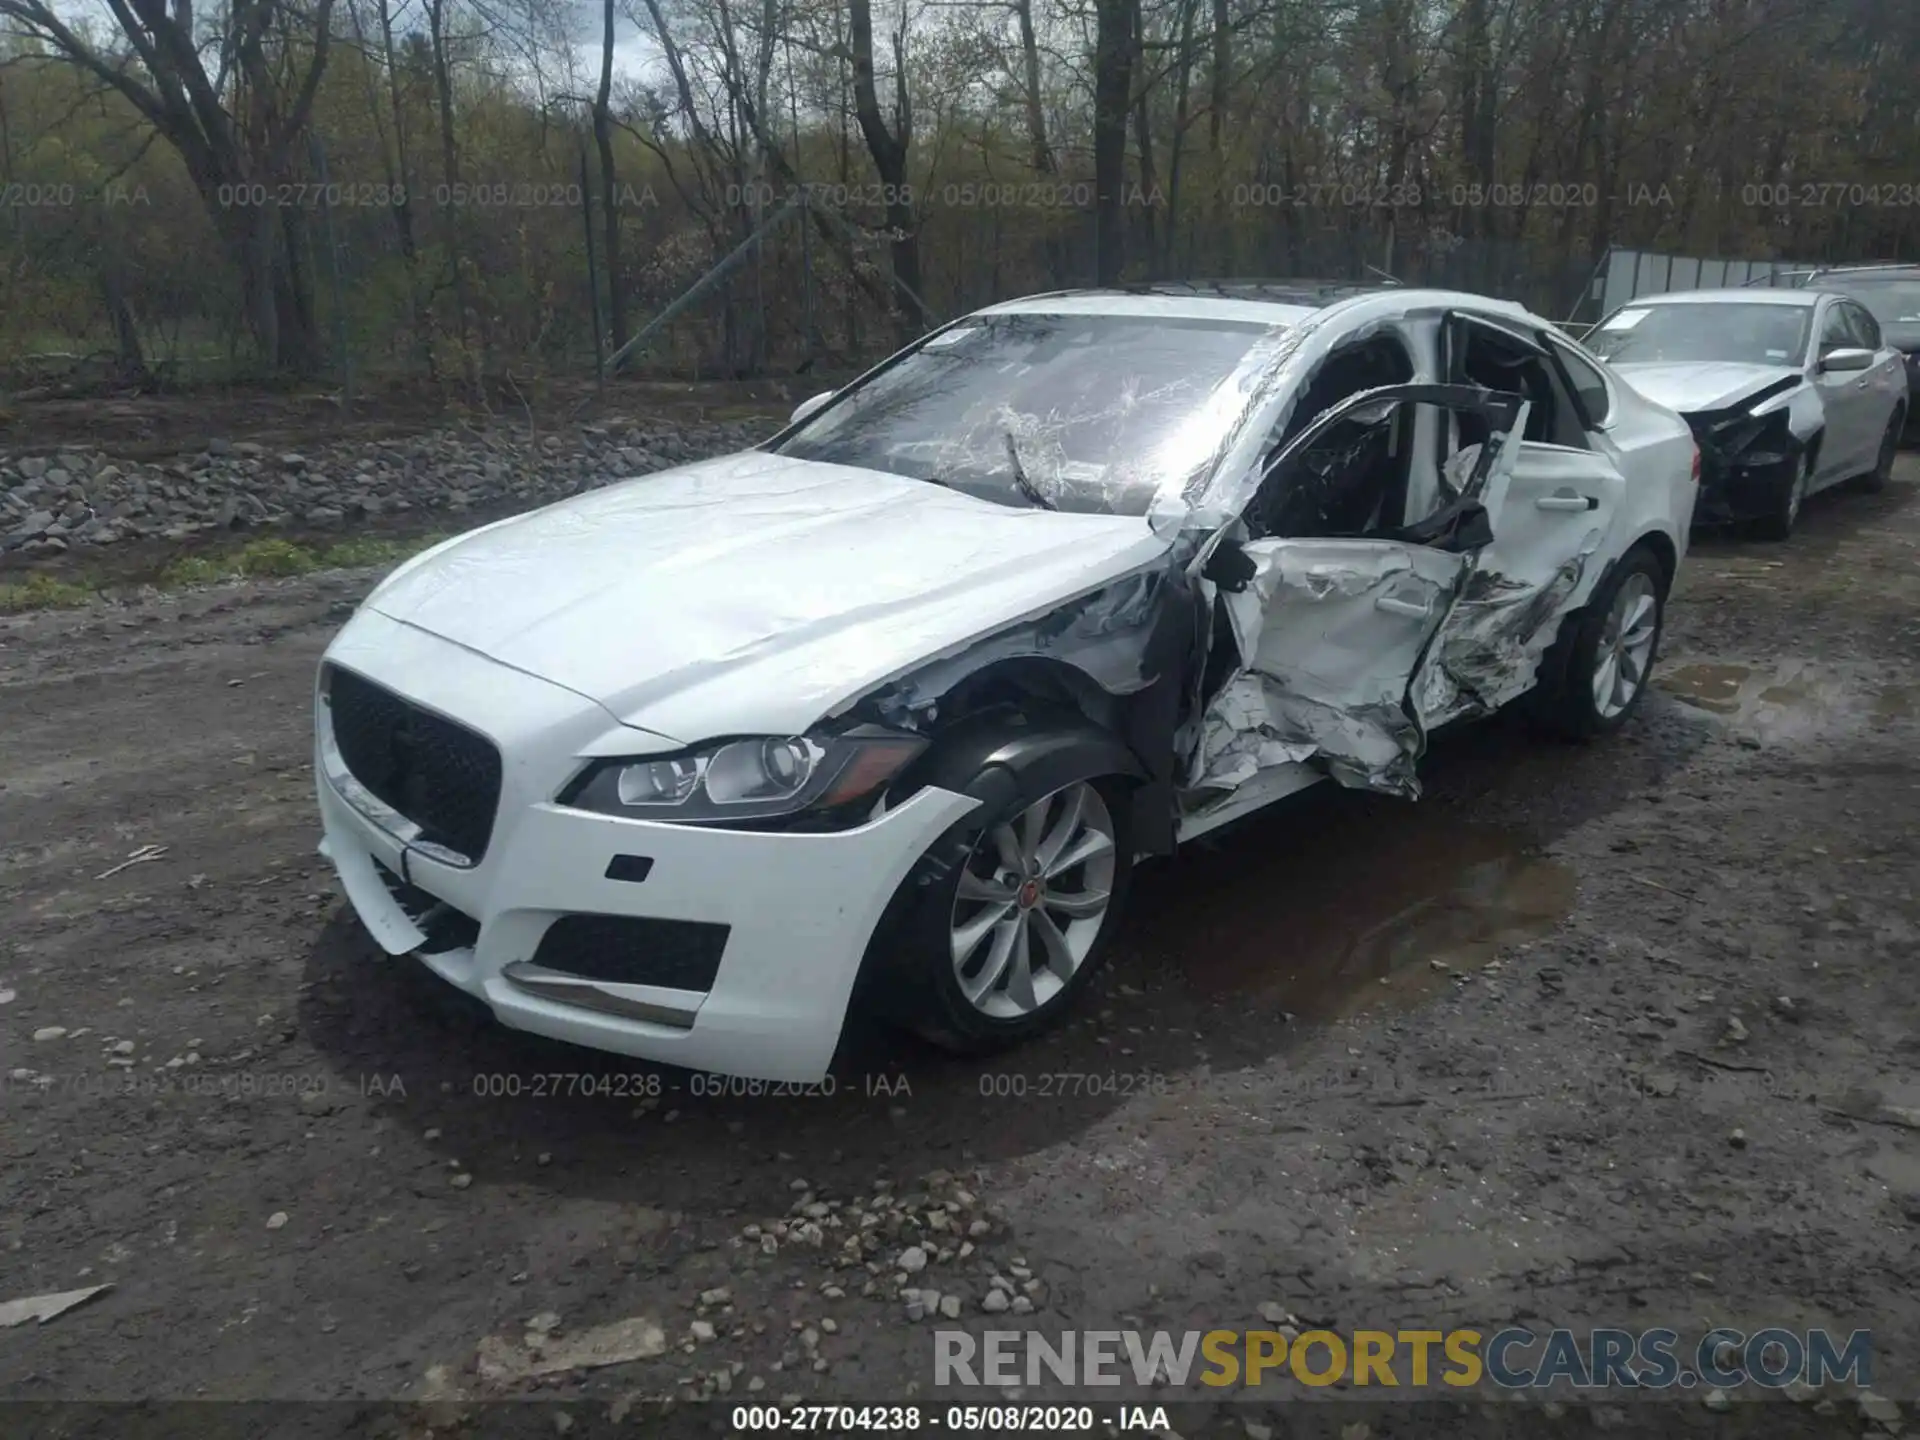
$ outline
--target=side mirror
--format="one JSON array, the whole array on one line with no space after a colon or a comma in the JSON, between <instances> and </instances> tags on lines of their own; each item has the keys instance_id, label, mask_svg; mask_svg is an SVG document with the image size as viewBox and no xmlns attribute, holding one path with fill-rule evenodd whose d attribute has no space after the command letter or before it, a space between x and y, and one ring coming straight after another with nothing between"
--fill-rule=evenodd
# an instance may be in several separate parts
<instances>
[{"instance_id":1,"label":"side mirror","mask_svg":"<svg viewBox=\"0 0 1920 1440\"><path fill-rule=\"evenodd\" d=\"M797 425L817 412L834 397L837 391L828 390L817 394L800 403L791 414L790 424Z\"/></svg>"},{"instance_id":2,"label":"side mirror","mask_svg":"<svg viewBox=\"0 0 1920 1440\"><path fill-rule=\"evenodd\" d=\"M1875 361L1875 352L1862 348L1838 348L1821 355L1818 366L1821 372L1851 372L1869 369Z\"/></svg>"}]
</instances>

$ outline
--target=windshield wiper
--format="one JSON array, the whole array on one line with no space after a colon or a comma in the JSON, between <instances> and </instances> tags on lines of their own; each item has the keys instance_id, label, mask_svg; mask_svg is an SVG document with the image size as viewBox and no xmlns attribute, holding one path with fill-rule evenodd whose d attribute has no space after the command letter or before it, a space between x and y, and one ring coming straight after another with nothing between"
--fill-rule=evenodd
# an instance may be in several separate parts
<instances>
[{"instance_id":1,"label":"windshield wiper","mask_svg":"<svg viewBox=\"0 0 1920 1440\"><path fill-rule=\"evenodd\" d=\"M1021 462L1014 437L1011 431L1005 431L1004 436L1005 445L1011 467L1012 478L1017 488L1035 506L1051 511L1058 510L1056 506L1028 477Z\"/></svg>"}]
</instances>

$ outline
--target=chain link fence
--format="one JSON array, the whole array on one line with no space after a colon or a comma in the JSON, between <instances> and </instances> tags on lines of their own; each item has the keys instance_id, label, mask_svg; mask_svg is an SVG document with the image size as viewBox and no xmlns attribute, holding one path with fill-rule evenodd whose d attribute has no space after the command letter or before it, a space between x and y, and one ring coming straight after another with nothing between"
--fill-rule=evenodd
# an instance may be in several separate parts
<instances>
[{"instance_id":1,"label":"chain link fence","mask_svg":"<svg viewBox=\"0 0 1920 1440\"><path fill-rule=\"evenodd\" d=\"M279 323L303 328L318 376L348 394L394 384L461 386L587 378L619 357L623 373L690 379L735 378L857 368L893 350L903 334L1000 299L1091 284L1100 268L1093 188L1080 180L951 183L911 196L918 284L900 284L906 258L888 224L888 195L870 183L724 184L656 173L602 185L584 135L560 135L535 174L472 166L423 184L388 173L378 153L315 139L300 184L226 187L215 207L269 209L287 269ZM0 369L14 386L70 380L171 385L264 378L228 244L191 187L126 181L55 187L0 215L0 254L13 298L0 314ZM1728 264L1614 249L1596 268L1579 237L1461 236L1408 209L1261 203L1260 186L1225 195L1130 196L1124 208L1127 280L1307 279L1452 288L1515 299L1548 316L1588 322L1632 293L1730 274Z\"/></svg>"}]
</instances>

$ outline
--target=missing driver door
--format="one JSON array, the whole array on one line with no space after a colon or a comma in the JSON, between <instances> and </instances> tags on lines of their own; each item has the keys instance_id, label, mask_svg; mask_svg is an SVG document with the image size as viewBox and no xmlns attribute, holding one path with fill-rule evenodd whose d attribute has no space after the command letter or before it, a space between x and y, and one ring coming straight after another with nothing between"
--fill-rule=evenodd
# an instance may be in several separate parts
<instances>
[{"instance_id":1,"label":"missing driver door","mask_svg":"<svg viewBox=\"0 0 1920 1440\"><path fill-rule=\"evenodd\" d=\"M1276 535L1226 542L1222 531L1204 548L1195 566L1217 583L1237 666L1207 708L1199 784L1234 785L1267 765L1309 760L1345 785L1411 796L1419 791L1414 771L1425 742L1425 728L1410 695L1434 640L1488 538L1480 497L1507 482L1514 447L1506 442L1527 408L1518 399L1455 386L1402 385L1366 392L1331 408L1273 458L1268 482L1286 485L1289 466L1334 426L1380 411L1384 423L1404 403L1463 407L1486 424L1489 441L1448 505L1418 524L1375 535L1299 538ZM1230 542L1232 563L1215 563L1215 550Z\"/></svg>"}]
</instances>

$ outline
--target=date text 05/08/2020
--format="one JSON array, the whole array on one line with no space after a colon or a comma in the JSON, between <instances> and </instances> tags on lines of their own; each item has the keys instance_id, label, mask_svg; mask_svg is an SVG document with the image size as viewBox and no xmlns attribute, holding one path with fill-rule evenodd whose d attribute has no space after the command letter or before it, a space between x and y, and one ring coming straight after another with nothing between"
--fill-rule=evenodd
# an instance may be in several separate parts
<instances>
[{"instance_id":1,"label":"date text 05/08/2020","mask_svg":"<svg viewBox=\"0 0 1920 1440\"><path fill-rule=\"evenodd\" d=\"M731 1410L731 1429L741 1433L766 1432L843 1434L848 1433L915 1433L934 1431L996 1435L1015 1433L1054 1435L1102 1430L1165 1432L1170 1425L1165 1407L1149 1405L1103 1405L1017 1404L933 1406L792 1404L788 1405L737 1405Z\"/></svg>"}]
</instances>

